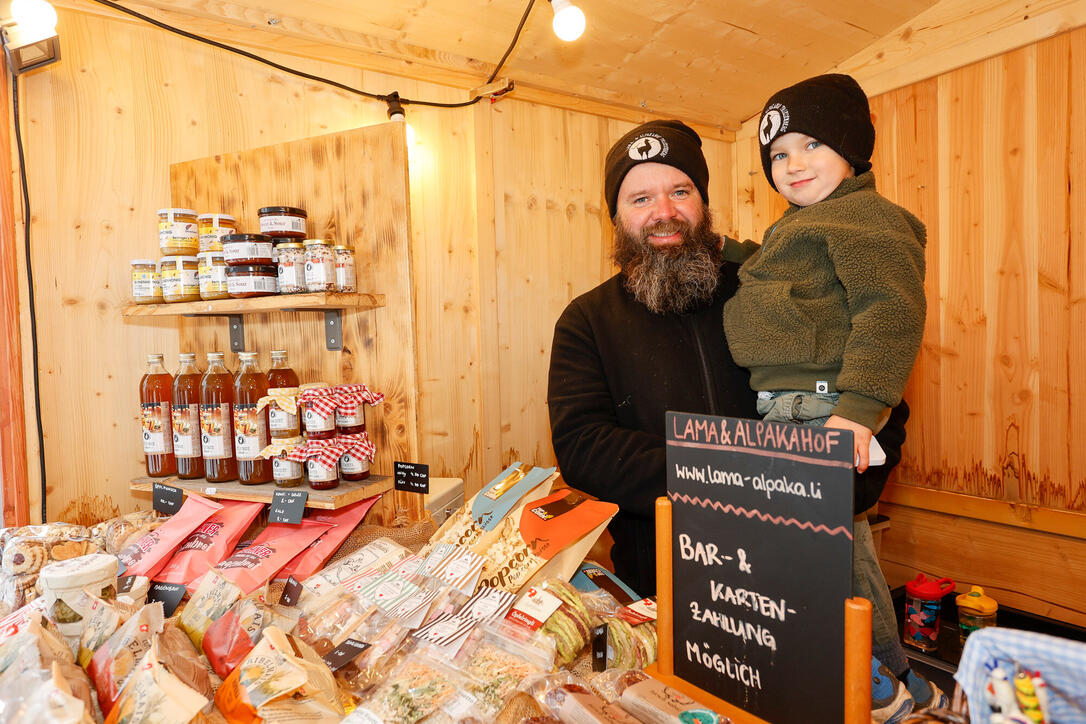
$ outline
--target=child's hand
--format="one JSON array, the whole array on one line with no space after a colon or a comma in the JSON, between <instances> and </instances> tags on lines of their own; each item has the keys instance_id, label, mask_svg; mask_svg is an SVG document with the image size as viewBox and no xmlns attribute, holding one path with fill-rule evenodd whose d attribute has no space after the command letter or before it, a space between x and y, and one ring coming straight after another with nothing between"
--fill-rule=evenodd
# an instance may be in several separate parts
<instances>
[{"instance_id":1,"label":"child's hand","mask_svg":"<svg viewBox=\"0 0 1086 724\"><path fill-rule=\"evenodd\" d=\"M864 473L869 465L869 449L872 432L869 428L861 424L837 415L831 415L824 426L828 428L851 430L854 435L854 454L853 459L857 461L856 468L857 473Z\"/></svg>"}]
</instances>

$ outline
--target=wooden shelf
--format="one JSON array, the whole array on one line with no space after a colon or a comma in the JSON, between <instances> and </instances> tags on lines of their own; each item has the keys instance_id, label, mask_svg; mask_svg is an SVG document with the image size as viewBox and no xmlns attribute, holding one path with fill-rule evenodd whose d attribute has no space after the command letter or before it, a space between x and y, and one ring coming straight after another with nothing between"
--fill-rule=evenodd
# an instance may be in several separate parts
<instances>
[{"instance_id":1,"label":"wooden shelf","mask_svg":"<svg viewBox=\"0 0 1086 724\"><path fill-rule=\"evenodd\" d=\"M385 295L373 293L308 293L306 294L278 295L240 299L226 299L166 304L128 304L122 307L122 315L126 317L157 316L196 316L233 315L298 310L329 310L336 309L367 310L385 306Z\"/></svg>"},{"instance_id":2,"label":"wooden shelf","mask_svg":"<svg viewBox=\"0 0 1086 724\"><path fill-rule=\"evenodd\" d=\"M130 490L151 493L154 481L180 488L187 493L196 493L211 498L270 503L277 488L273 483L254 485L243 485L237 481L214 483L201 479L184 480L172 476L161 478L144 477L133 479L130 485ZM296 488L309 491L306 507L324 509L337 509L366 498L392 490L394 479L390 476L371 475L367 480L357 482L341 481L339 487L329 490L313 490L307 486Z\"/></svg>"}]
</instances>

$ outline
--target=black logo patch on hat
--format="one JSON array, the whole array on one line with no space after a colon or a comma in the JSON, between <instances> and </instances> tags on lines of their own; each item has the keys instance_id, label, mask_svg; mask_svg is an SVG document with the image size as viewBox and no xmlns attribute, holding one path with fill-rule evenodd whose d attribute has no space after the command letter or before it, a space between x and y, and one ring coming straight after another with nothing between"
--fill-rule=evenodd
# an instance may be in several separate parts
<instances>
[{"instance_id":1,"label":"black logo patch on hat","mask_svg":"<svg viewBox=\"0 0 1086 724\"><path fill-rule=\"evenodd\" d=\"M627 147L627 152L630 158L636 161L646 161L653 158L667 156L669 149L669 145L662 135L652 132L638 135Z\"/></svg>"},{"instance_id":2,"label":"black logo patch on hat","mask_svg":"<svg viewBox=\"0 0 1086 724\"><path fill-rule=\"evenodd\" d=\"M777 137L787 130L789 119L789 111L785 105L778 103L774 103L764 112L759 126L759 139L762 146L767 146Z\"/></svg>"}]
</instances>

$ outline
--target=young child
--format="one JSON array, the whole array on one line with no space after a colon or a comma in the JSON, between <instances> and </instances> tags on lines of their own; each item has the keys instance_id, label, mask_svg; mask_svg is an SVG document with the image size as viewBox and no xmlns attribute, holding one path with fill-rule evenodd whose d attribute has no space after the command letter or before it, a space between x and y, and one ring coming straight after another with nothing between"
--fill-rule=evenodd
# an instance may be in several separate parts
<instances>
[{"instance_id":1,"label":"young child","mask_svg":"<svg viewBox=\"0 0 1086 724\"><path fill-rule=\"evenodd\" d=\"M870 161L875 134L867 98L853 77L832 73L812 78L775 93L764 106L758 129L763 169L770 183L791 205L766 233L760 250L739 269L740 288L724 309L724 329L735 362L750 369L752 388L758 392L758 411L768 420L841 428L853 431L858 474L868 469L870 443L899 401L920 347L926 307L923 285L925 226L914 215L877 194ZM899 721L913 708L942 703L943 693L910 670L899 640L893 606L874 550L865 516L859 515L854 526L853 592L873 600L872 653L887 666L873 662L873 718L877 721Z\"/></svg>"}]
</instances>

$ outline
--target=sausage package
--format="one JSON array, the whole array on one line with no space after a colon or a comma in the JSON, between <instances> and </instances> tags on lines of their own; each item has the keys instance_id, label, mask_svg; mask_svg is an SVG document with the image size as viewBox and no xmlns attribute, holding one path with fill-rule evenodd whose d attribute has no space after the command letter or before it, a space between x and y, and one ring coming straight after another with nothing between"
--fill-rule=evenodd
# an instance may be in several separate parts
<instances>
[{"instance_id":1,"label":"sausage package","mask_svg":"<svg viewBox=\"0 0 1086 724\"><path fill-rule=\"evenodd\" d=\"M116 554L125 568L124 575L141 575L153 579L173 553L192 532L214 514L223 509L221 504L195 494L190 494L178 512L156 529L147 533Z\"/></svg>"},{"instance_id":2,"label":"sausage package","mask_svg":"<svg viewBox=\"0 0 1086 724\"><path fill-rule=\"evenodd\" d=\"M187 585L191 594L209 567L219 563L231 554L240 539L264 507L263 503L223 500L221 508L202 523L187 537L154 579L158 581Z\"/></svg>"},{"instance_id":3,"label":"sausage package","mask_svg":"<svg viewBox=\"0 0 1086 724\"><path fill-rule=\"evenodd\" d=\"M300 524L270 523L250 545L234 553L228 558L217 565L213 569L239 587L244 595L248 595L267 583L283 566L329 529L331 524L304 518Z\"/></svg>"},{"instance_id":4,"label":"sausage package","mask_svg":"<svg viewBox=\"0 0 1086 724\"><path fill-rule=\"evenodd\" d=\"M275 580L285 580L292 576L299 581L303 581L322 569L327 561L331 558L376 502L381 498L377 495L357 502L334 511L316 511L307 518L334 526L319 537L304 550L288 562L275 576Z\"/></svg>"},{"instance_id":5,"label":"sausage package","mask_svg":"<svg viewBox=\"0 0 1086 724\"><path fill-rule=\"evenodd\" d=\"M116 703L121 691L151 646L153 636L161 632L164 624L163 607L159 601L144 606L115 632L94 654L88 667L88 672L95 686L101 711L108 715Z\"/></svg>"}]
</instances>

